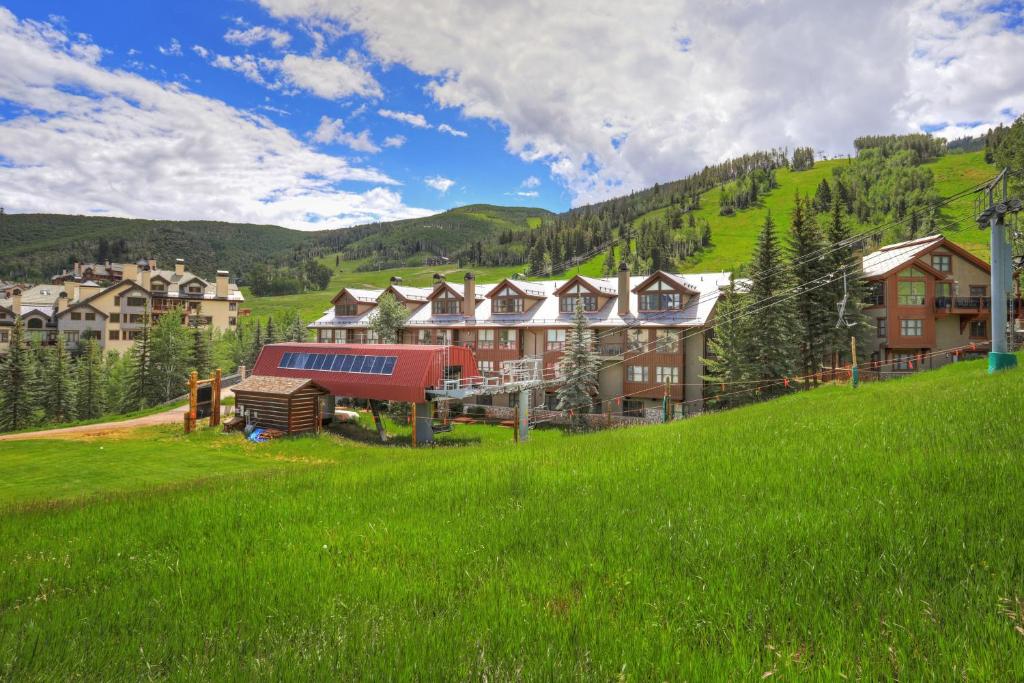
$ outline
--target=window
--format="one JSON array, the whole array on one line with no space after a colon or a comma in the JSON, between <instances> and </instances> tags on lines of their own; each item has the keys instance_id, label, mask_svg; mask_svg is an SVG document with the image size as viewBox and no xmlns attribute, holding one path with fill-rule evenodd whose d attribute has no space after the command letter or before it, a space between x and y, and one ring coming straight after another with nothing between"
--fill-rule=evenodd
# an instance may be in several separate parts
<instances>
[{"instance_id":1,"label":"window","mask_svg":"<svg viewBox=\"0 0 1024 683\"><path fill-rule=\"evenodd\" d=\"M452 340L452 330L437 330L437 344L444 345L450 345Z\"/></svg>"},{"instance_id":2,"label":"window","mask_svg":"<svg viewBox=\"0 0 1024 683\"><path fill-rule=\"evenodd\" d=\"M915 267L911 267L899 272L899 277L925 277L925 273L919 269Z\"/></svg>"},{"instance_id":3,"label":"window","mask_svg":"<svg viewBox=\"0 0 1024 683\"><path fill-rule=\"evenodd\" d=\"M84 319L87 321L95 321L97 315L93 312L86 312L84 315Z\"/></svg>"},{"instance_id":4,"label":"window","mask_svg":"<svg viewBox=\"0 0 1024 683\"><path fill-rule=\"evenodd\" d=\"M517 345L517 334L516 330L513 329L509 330L498 330L498 349L515 349Z\"/></svg>"},{"instance_id":5,"label":"window","mask_svg":"<svg viewBox=\"0 0 1024 683\"><path fill-rule=\"evenodd\" d=\"M669 329L656 329L656 342L655 347L658 352L665 353L672 353L678 350L677 345L681 336L678 331Z\"/></svg>"},{"instance_id":6,"label":"window","mask_svg":"<svg viewBox=\"0 0 1024 683\"><path fill-rule=\"evenodd\" d=\"M77 344L79 340L79 331L68 330L64 332L65 342L68 344Z\"/></svg>"},{"instance_id":7,"label":"window","mask_svg":"<svg viewBox=\"0 0 1024 683\"><path fill-rule=\"evenodd\" d=\"M938 282L935 286L935 304L937 308L946 308L950 303L952 287L951 283L947 282Z\"/></svg>"},{"instance_id":8,"label":"window","mask_svg":"<svg viewBox=\"0 0 1024 683\"><path fill-rule=\"evenodd\" d=\"M951 255L946 255L934 254L931 258L931 264L934 269L946 273L951 272Z\"/></svg>"},{"instance_id":9,"label":"window","mask_svg":"<svg viewBox=\"0 0 1024 683\"><path fill-rule=\"evenodd\" d=\"M626 379L630 382L645 382L649 381L649 368L646 366L634 366L627 366Z\"/></svg>"},{"instance_id":10,"label":"window","mask_svg":"<svg viewBox=\"0 0 1024 683\"><path fill-rule=\"evenodd\" d=\"M596 295L576 284L575 286L563 294L560 299L560 311L564 313L573 313L578 299L581 301L584 312L594 312L598 310L598 299Z\"/></svg>"},{"instance_id":11,"label":"window","mask_svg":"<svg viewBox=\"0 0 1024 683\"><path fill-rule=\"evenodd\" d=\"M115 313L111 313L109 316L109 322L114 323L119 323L120 321L120 313L116 312Z\"/></svg>"},{"instance_id":12,"label":"window","mask_svg":"<svg viewBox=\"0 0 1024 683\"><path fill-rule=\"evenodd\" d=\"M564 349L566 336L566 331L564 330L549 329L546 333L546 350L551 351L559 351Z\"/></svg>"},{"instance_id":13,"label":"window","mask_svg":"<svg viewBox=\"0 0 1024 683\"><path fill-rule=\"evenodd\" d=\"M657 366L655 375L657 383L679 383L679 368L672 366Z\"/></svg>"},{"instance_id":14,"label":"window","mask_svg":"<svg viewBox=\"0 0 1024 683\"><path fill-rule=\"evenodd\" d=\"M134 330L132 331L128 331L125 333L128 340L135 340L143 334L143 330Z\"/></svg>"},{"instance_id":15,"label":"window","mask_svg":"<svg viewBox=\"0 0 1024 683\"><path fill-rule=\"evenodd\" d=\"M36 318L32 318L27 321L27 329L42 329L43 325L42 320Z\"/></svg>"},{"instance_id":16,"label":"window","mask_svg":"<svg viewBox=\"0 0 1024 683\"><path fill-rule=\"evenodd\" d=\"M898 301L900 305L909 306L920 306L925 304L925 291L926 283L922 281L900 281L898 284Z\"/></svg>"},{"instance_id":17,"label":"window","mask_svg":"<svg viewBox=\"0 0 1024 683\"><path fill-rule=\"evenodd\" d=\"M987 294L987 285L969 285L969 292L971 297L985 297Z\"/></svg>"},{"instance_id":18,"label":"window","mask_svg":"<svg viewBox=\"0 0 1024 683\"><path fill-rule=\"evenodd\" d=\"M132 324L142 324L144 321L144 314L130 314L126 317L128 317L128 322Z\"/></svg>"},{"instance_id":19,"label":"window","mask_svg":"<svg viewBox=\"0 0 1024 683\"><path fill-rule=\"evenodd\" d=\"M682 297L680 293L668 284L660 281L654 283L640 294L639 299L639 311L652 311L677 310L681 308Z\"/></svg>"},{"instance_id":20,"label":"window","mask_svg":"<svg viewBox=\"0 0 1024 683\"><path fill-rule=\"evenodd\" d=\"M80 312L73 312L69 314L72 321L73 320L79 321L83 318Z\"/></svg>"},{"instance_id":21,"label":"window","mask_svg":"<svg viewBox=\"0 0 1024 683\"><path fill-rule=\"evenodd\" d=\"M907 337L911 337L922 336L923 328L923 320L919 319L900 319L900 331L902 336Z\"/></svg>"},{"instance_id":22,"label":"window","mask_svg":"<svg viewBox=\"0 0 1024 683\"><path fill-rule=\"evenodd\" d=\"M431 330L425 329L417 330L416 343L419 344L432 344L432 334Z\"/></svg>"},{"instance_id":23,"label":"window","mask_svg":"<svg viewBox=\"0 0 1024 683\"><path fill-rule=\"evenodd\" d=\"M485 330L479 330L477 340L477 348L482 349L490 349L494 347L494 330L489 329Z\"/></svg>"},{"instance_id":24,"label":"window","mask_svg":"<svg viewBox=\"0 0 1024 683\"><path fill-rule=\"evenodd\" d=\"M873 281L868 283L867 292L865 299L865 303L870 306L880 306L885 304L885 281Z\"/></svg>"},{"instance_id":25,"label":"window","mask_svg":"<svg viewBox=\"0 0 1024 683\"><path fill-rule=\"evenodd\" d=\"M881 317L876 320L876 332L878 338L887 338L887 318Z\"/></svg>"},{"instance_id":26,"label":"window","mask_svg":"<svg viewBox=\"0 0 1024 683\"><path fill-rule=\"evenodd\" d=\"M920 369L920 363L915 354L899 353L901 354L895 354L892 358L892 362L894 370L912 370L916 368Z\"/></svg>"},{"instance_id":27,"label":"window","mask_svg":"<svg viewBox=\"0 0 1024 683\"><path fill-rule=\"evenodd\" d=\"M622 403L622 414L625 416L640 417L644 417L644 412L643 403L641 400L631 399L624 399Z\"/></svg>"},{"instance_id":28,"label":"window","mask_svg":"<svg viewBox=\"0 0 1024 683\"><path fill-rule=\"evenodd\" d=\"M120 334L119 330L110 330L108 333L109 340L114 341L118 341L120 338Z\"/></svg>"},{"instance_id":29,"label":"window","mask_svg":"<svg viewBox=\"0 0 1024 683\"><path fill-rule=\"evenodd\" d=\"M114 305L116 306L120 306L121 301L121 297L118 295L114 297Z\"/></svg>"},{"instance_id":30,"label":"window","mask_svg":"<svg viewBox=\"0 0 1024 683\"><path fill-rule=\"evenodd\" d=\"M0 331L0 342L9 342L9 332L7 331Z\"/></svg>"},{"instance_id":31,"label":"window","mask_svg":"<svg viewBox=\"0 0 1024 683\"><path fill-rule=\"evenodd\" d=\"M518 313L524 311L524 303L522 297L516 296L514 297L496 297L494 300L493 311L496 313Z\"/></svg>"},{"instance_id":32,"label":"window","mask_svg":"<svg viewBox=\"0 0 1024 683\"><path fill-rule=\"evenodd\" d=\"M477 362L478 368L481 374L485 374L490 373L494 371L494 365L493 361L486 361L482 360Z\"/></svg>"},{"instance_id":33,"label":"window","mask_svg":"<svg viewBox=\"0 0 1024 683\"><path fill-rule=\"evenodd\" d=\"M432 312L436 315L457 315L460 311L460 300L451 290L444 289L437 298L432 301Z\"/></svg>"},{"instance_id":34,"label":"window","mask_svg":"<svg viewBox=\"0 0 1024 683\"><path fill-rule=\"evenodd\" d=\"M969 332L970 338L979 338L983 339L988 337L987 324L987 320L976 320L970 322Z\"/></svg>"},{"instance_id":35,"label":"window","mask_svg":"<svg viewBox=\"0 0 1024 683\"><path fill-rule=\"evenodd\" d=\"M228 305L229 311L233 312L237 310L237 302L229 302L229 307Z\"/></svg>"},{"instance_id":36,"label":"window","mask_svg":"<svg viewBox=\"0 0 1024 683\"><path fill-rule=\"evenodd\" d=\"M84 330L81 334L81 339L91 339L98 340L102 337L99 331L88 330Z\"/></svg>"},{"instance_id":37,"label":"window","mask_svg":"<svg viewBox=\"0 0 1024 683\"><path fill-rule=\"evenodd\" d=\"M285 369L317 370L327 372L341 372L367 374L392 375L398 358L394 356L383 356L344 354L331 354L288 352L282 356L278 367Z\"/></svg>"},{"instance_id":38,"label":"window","mask_svg":"<svg viewBox=\"0 0 1024 683\"><path fill-rule=\"evenodd\" d=\"M151 281L151 290L154 292L166 292L166 287L163 282Z\"/></svg>"},{"instance_id":39,"label":"window","mask_svg":"<svg viewBox=\"0 0 1024 683\"><path fill-rule=\"evenodd\" d=\"M229 317L228 320L228 325L230 326L234 326L238 323L236 317Z\"/></svg>"},{"instance_id":40,"label":"window","mask_svg":"<svg viewBox=\"0 0 1024 683\"><path fill-rule=\"evenodd\" d=\"M201 294L203 290L202 286L198 284L190 284L187 288L188 294Z\"/></svg>"},{"instance_id":41,"label":"window","mask_svg":"<svg viewBox=\"0 0 1024 683\"><path fill-rule=\"evenodd\" d=\"M641 351L646 345L648 338L647 331L640 329L629 329L627 332L627 346L630 351Z\"/></svg>"},{"instance_id":42,"label":"window","mask_svg":"<svg viewBox=\"0 0 1024 683\"><path fill-rule=\"evenodd\" d=\"M130 307L146 307L146 299L141 297L129 297L127 300L127 305Z\"/></svg>"},{"instance_id":43,"label":"window","mask_svg":"<svg viewBox=\"0 0 1024 683\"><path fill-rule=\"evenodd\" d=\"M357 315L357 305L353 303L347 304L337 304L335 308L336 315L341 316L353 316Z\"/></svg>"}]
</instances>

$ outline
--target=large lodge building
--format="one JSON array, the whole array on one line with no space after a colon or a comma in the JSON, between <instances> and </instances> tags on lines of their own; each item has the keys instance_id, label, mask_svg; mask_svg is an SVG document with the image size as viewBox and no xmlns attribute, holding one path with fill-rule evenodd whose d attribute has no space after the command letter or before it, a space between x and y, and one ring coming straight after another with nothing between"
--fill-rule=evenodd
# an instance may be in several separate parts
<instances>
[{"instance_id":1,"label":"large lodge building","mask_svg":"<svg viewBox=\"0 0 1024 683\"><path fill-rule=\"evenodd\" d=\"M403 333L402 343L463 345L473 349L482 374L500 371L502 361L531 357L542 357L546 376L554 376L572 322L576 299L580 296L596 338L596 350L603 364L599 376L600 410L636 416L659 406L667 390L673 402L682 402L687 413L699 411L704 397L703 364L713 332L715 309L721 291L729 285L730 273L676 274L660 271L648 276L634 276L622 265L617 278L594 278L577 275L566 280L525 281L510 279L484 286L467 273L463 283L451 284L437 274L432 288L406 287L396 280L386 289L343 289L332 299L333 307L311 325L321 343L375 343L369 323L379 298L388 291L411 313ZM940 366L955 356L933 352L967 346L987 347L990 334L989 264L939 235L883 247L863 257L863 274L870 292L865 311L873 322L867 334L870 360L886 364L882 369L900 372ZM547 394L548 407L554 407L554 395ZM1010 309L1021 315L1019 303Z\"/></svg>"}]
</instances>

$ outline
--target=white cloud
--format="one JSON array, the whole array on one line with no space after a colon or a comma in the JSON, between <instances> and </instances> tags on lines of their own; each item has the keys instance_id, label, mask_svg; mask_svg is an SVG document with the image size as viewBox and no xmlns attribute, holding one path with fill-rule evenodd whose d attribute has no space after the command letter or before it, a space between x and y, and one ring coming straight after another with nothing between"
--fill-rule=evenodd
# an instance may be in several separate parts
<instances>
[{"instance_id":1,"label":"white cloud","mask_svg":"<svg viewBox=\"0 0 1024 683\"><path fill-rule=\"evenodd\" d=\"M386 109L379 109L378 114L383 117L399 121L418 128L430 128L432 127L422 114L403 112Z\"/></svg>"},{"instance_id":2,"label":"white cloud","mask_svg":"<svg viewBox=\"0 0 1024 683\"><path fill-rule=\"evenodd\" d=\"M437 130L440 132L449 134L456 137L461 137L463 138L468 137L468 133L461 130L456 129L446 124L443 123L438 126Z\"/></svg>"},{"instance_id":3,"label":"white cloud","mask_svg":"<svg viewBox=\"0 0 1024 683\"><path fill-rule=\"evenodd\" d=\"M206 48L200 45L196 44L190 49L202 58L207 59L210 53Z\"/></svg>"},{"instance_id":4,"label":"white cloud","mask_svg":"<svg viewBox=\"0 0 1024 683\"><path fill-rule=\"evenodd\" d=\"M1002 110L1024 111L1024 70L1019 68L1024 42L1022 30L1003 30L1001 16L981 9L1003 7L976 0L917 0L911 3L780 0L774 3L704 2L696 0L653 0L641 4L607 1L492 4L462 0L429 0L413 4L348 0L258 0L276 16L323 21L332 18L363 36L368 53L386 64L401 64L433 79L428 91L439 106L458 108L463 116L495 120L508 128L506 150L528 161L540 160L569 188L578 204L681 176L708 164L755 149L805 145L835 153L850 150L854 138L860 134L914 130L928 123L989 123L1007 119ZM1012 2L999 12L1013 13Z\"/></svg>"},{"instance_id":5,"label":"white cloud","mask_svg":"<svg viewBox=\"0 0 1024 683\"><path fill-rule=\"evenodd\" d=\"M209 62L215 67L225 69L232 70L242 74L249 80L262 85L269 85L263 76L260 66L259 60L254 56L246 54L233 56L217 55Z\"/></svg>"},{"instance_id":6,"label":"white cloud","mask_svg":"<svg viewBox=\"0 0 1024 683\"><path fill-rule=\"evenodd\" d=\"M435 176L427 177L424 181L426 185L438 191L442 194L445 194L455 183L455 181L438 175Z\"/></svg>"},{"instance_id":7,"label":"white cloud","mask_svg":"<svg viewBox=\"0 0 1024 683\"><path fill-rule=\"evenodd\" d=\"M380 147L373 143L369 130L364 130L355 135L344 130L344 122L340 119L332 119L327 116L322 116L317 129L311 136L312 140L321 144L339 143L345 145L354 150L370 153L376 153L380 151Z\"/></svg>"},{"instance_id":8,"label":"white cloud","mask_svg":"<svg viewBox=\"0 0 1024 683\"><path fill-rule=\"evenodd\" d=\"M399 148L403 146L407 140L405 137L406 136L398 135L384 137L383 145L384 147L395 148Z\"/></svg>"},{"instance_id":9,"label":"white cloud","mask_svg":"<svg viewBox=\"0 0 1024 683\"><path fill-rule=\"evenodd\" d=\"M229 29L224 36L225 41L235 44L250 46L263 41L270 42L273 47L280 49L286 47L292 40L291 34L279 29L262 26L255 26L245 29Z\"/></svg>"},{"instance_id":10,"label":"white cloud","mask_svg":"<svg viewBox=\"0 0 1024 683\"><path fill-rule=\"evenodd\" d=\"M156 83L131 72L106 70L72 51L67 36L52 25L20 20L0 6L0 54L4 54L4 68L0 70L0 93L18 109L0 121L0 181L7 210L22 212L51 212L173 219L201 219L278 224L307 230L430 214L404 204L393 179L375 169L350 165L344 158L317 152L263 116L236 109L219 100L195 94L177 85Z\"/></svg>"},{"instance_id":11,"label":"white cloud","mask_svg":"<svg viewBox=\"0 0 1024 683\"><path fill-rule=\"evenodd\" d=\"M158 51L165 56L181 56L183 53L181 43L176 38L172 38L169 47L158 46Z\"/></svg>"},{"instance_id":12,"label":"white cloud","mask_svg":"<svg viewBox=\"0 0 1024 683\"><path fill-rule=\"evenodd\" d=\"M332 57L324 59L288 54L278 60L246 54L240 55L215 55L208 61L215 67L233 70L242 74L248 79L274 90L290 88L307 91L327 100L339 100L354 96L378 98L384 95L379 84L366 68L366 62L351 50L344 61Z\"/></svg>"},{"instance_id":13,"label":"white cloud","mask_svg":"<svg viewBox=\"0 0 1024 683\"><path fill-rule=\"evenodd\" d=\"M540 179L535 176L529 176L521 183L521 187L530 188L538 187L541 183Z\"/></svg>"},{"instance_id":14,"label":"white cloud","mask_svg":"<svg viewBox=\"0 0 1024 683\"><path fill-rule=\"evenodd\" d=\"M515 194L521 197L536 197L540 194L536 191L520 191Z\"/></svg>"}]
</instances>

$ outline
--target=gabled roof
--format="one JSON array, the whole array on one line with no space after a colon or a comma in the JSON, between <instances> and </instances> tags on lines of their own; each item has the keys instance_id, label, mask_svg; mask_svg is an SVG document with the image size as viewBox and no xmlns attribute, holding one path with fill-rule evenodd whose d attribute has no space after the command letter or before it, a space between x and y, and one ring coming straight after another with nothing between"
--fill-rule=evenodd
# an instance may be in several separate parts
<instances>
[{"instance_id":1,"label":"gabled roof","mask_svg":"<svg viewBox=\"0 0 1024 683\"><path fill-rule=\"evenodd\" d=\"M518 292L520 296L531 298L543 299L546 295L544 288L537 285L536 283L508 278L505 278L491 289L485 297L494 299L499 292L507 286Z\"/></svg>"},{"instance_id":2,"label":"gabled roof","mask_svg":"<svg viewBox=\"0 0 1024 683\"><path fill-rule=\"evenodd\" d=\"M656 281L660 280L669 284L680 291L692 294L698 294L699 290L680 277L668 272L659 270L649 276L638 285L631 290L636 293L648 287Z\"/></svg>"},{"instance_id":3,"label":"gabled roof","mask_svg":"<svg viewBox=\"0 0 1024 683\"><path fill-rule=\"evenodd\" d=\"M429 300L429 296L432 292L432 288L418 288L392 284L386 289L381 292L382 295L387 292L393 293L398 300L410 303L421 303Z\"/></svg>"},{"instance_id":4,"label":"gabled roof","mask_svg":"<svg viewBox=\"0 0 1024 683\"><path fill-rule=\"evenodd\" d=\"M272 395L287 396L294 394L308 386L312 386L324 394L329 393L326 389L310 379L295 377L282 377L258 375L253 375L232 387L232 392L245 392Z\"/></svg>"},{"instance_id":5,"label":"gabled roof","mask_svg":"<svg viewBox=\"0 0 1024 683\"><path fill-rule=\"evenodd\" d=\"M456 288L446 281L438 286L434 287L428 296L428 300L433 300L439 295L441 291L448 291L455 295L455 297L461 300L464 296L463 292ZM481 296L478 294L474 297L478 300L482 300Z\"/></svg>"},{"instance_id":6,"label":"gabled roof","mask_svg":"<svg viewBox=\"0 0 1024 683\"><path fill-rule=\"evenodd\" d=\"M100 296L120 288L125 288L129 290L137 289L148 296L151 294L137 283L131 280L122 280L97 292L84 299L72 304L65 310L70 310L88 304Z\"/></svg>"},{"instance_id":7,"label":"gabled roof","mask_svg":"<svg viewBox=\"0 0 1024 683\"><path fill-rule=\"evenodd\" d=\"M331 301L334 305L347 294L360 303L366 303L375 305L378 298L383 290L373 290L350 288L346 287L339 291Z\"/></svg>"},{"instance_id":8,"label":"gabled roof","mask_svg":"<svg viewBox=\"0 0 1024 683\"><path fill-rule=\"evenodd\" d=\"M105 319L109 317L106 313L86 302L80 302L72 306L70 306L66 309L57 313L55 317L59 318L70 312L73 310L79 310L83 308L88 308L100 315Z\"/></svg>"},{"instance_id":9,"label":"gabled roof","mask_svg":"<svg viewBox=\"0 0 1024 683\"><path fill-rule=\"evenodd\" d=\"M560 286L554 290L553 294L560 297L564 292L578 283L597 295L606 296L617 296L617 283L611 282L605 280L593 278L577 274Z\"/></svg>"},{"instance_id":10,"label":"gabled roof","mask_svg":"<svg viewBox=\"0 0 1024 683\"><path fill-rule=\"evenodd\" d=\"M923 256L940 247L947 249L972 263L986 272L990 272L989 265L963 248L948 240L942 235L931 235L926 237L889 245L864 256L862 260L863 276L870 279L885 277L912 264L929 272L940 279L945 279L949 275L933 269L927 262L915 262Z\"/></svg>"}]
</instances>

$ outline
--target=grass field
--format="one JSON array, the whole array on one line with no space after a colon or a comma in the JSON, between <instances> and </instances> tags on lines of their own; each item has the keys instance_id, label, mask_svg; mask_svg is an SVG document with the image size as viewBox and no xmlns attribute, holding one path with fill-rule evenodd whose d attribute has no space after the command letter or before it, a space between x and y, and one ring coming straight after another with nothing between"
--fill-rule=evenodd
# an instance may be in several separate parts
<instances>
[{"instance_id":1,"label":"grass field","mask_svg":"<svg viewBox=\"0 0 1024 683\"><path fill-rule=\"evenodd\" d=\"M734 271L749 261L766 213L771 210L783 235L787 235L795 192L812 197L822 178L833 179L833 168L847 160L817 161L812 169L799 172L781 169L776 173L780 187L765 195L760 206L725 217L719 215L719 194L717 189L705 193L697 216L708 220L712 227L712 246L689 259L683 266L682 272ZM246 291L247 302L256 316L278 315L287 310L298 310L305 320L317 319L330 305L330 298L343 287L385 288L393 275L402 277L404 284L412 286L430 286L434 272L442 272L451 282L461 282L467 269L423 266L420 259L406 267L369 272L355 272L362 261L340 263L340 272L335 272L327 291L276 297L253 297ZM994 175L994 168L984 162L983 152L947 155L928 165L935 175L936 189L941 196L947 196L972 186ZM973 201L969 196L949 206L941 217L942 231L953 240L986 259L988 255L988 234L963 220L973 212ZM480 283L493 283L522 270L524 265L492 268L472 268ZM568 271L596 277L601 276L604 253ZM645 219L660 219L667 209L658 209L633 221L637 225ZM321 258L325 265L335 269L335 254Z\"/></svg>"},{"instance_id":2,"label":"grass field","mask_svg":"<svg viewBox=\"0 0 1024 683\"><path fill-rule=\"evenodd\" d=\"M144 431L114 442L0 444L0 679L147 678L242 679L503 679L750 680L761 676L917 680L1020 680L1024 675L1024 638L1019 631L1024 584L1024 514L1017 497L1024 483L1019 434L1024 369L989 377L979 361L884 384L825 388L734 411L663 425L575 437L539 431L531 443L513 450L508 429L479 426L456 431L460 446L413 451L331 438L286 440L258 446L207 430L185 438L169 428Z\"/></svg>"}]
</instances>

